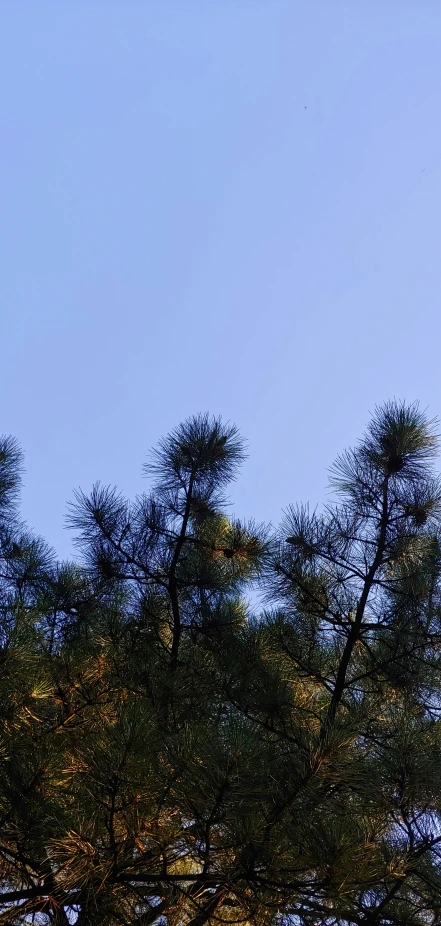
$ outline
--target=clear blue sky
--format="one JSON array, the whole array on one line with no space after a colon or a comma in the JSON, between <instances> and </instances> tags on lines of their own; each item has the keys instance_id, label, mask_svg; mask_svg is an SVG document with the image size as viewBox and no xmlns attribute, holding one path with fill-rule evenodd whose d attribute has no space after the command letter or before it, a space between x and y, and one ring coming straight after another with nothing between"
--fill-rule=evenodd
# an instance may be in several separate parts
<instances>
[{"instance_id":1,"label":"clear blue sky","mask_svg":"<svg viewBox=\"0 0 441 926\"><path fill-rule=\"evenodd\" d=\"M250 457L232 491L236 513L276 523L283 507L294 500L320 503L326 496L326 469L337 453L359 437L375 404L391 397L418 399L435 415L440 413L441 155L441 3L437 0L146 0L32 0L2 0L0 18L1 154L1 431L18 436L27 457L22 513L65 556L72 542L62 523L73 487L89 488L98 477L132 496L147 486L140 473L149 448L174 425L193 412L207 410L236 422L248 440Z\"/></svg>"}]
</instances>

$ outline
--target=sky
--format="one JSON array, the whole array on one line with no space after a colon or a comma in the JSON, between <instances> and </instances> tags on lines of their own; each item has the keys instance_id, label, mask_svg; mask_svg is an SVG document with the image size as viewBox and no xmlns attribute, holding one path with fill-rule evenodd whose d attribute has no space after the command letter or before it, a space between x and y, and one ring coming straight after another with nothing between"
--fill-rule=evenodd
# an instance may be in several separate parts
<instances>
[{"instance_id":1,"label":"sky","mask_svg":"<svg viewBox=\"0 0 441 926\"><path fill-rule=\"evenodd\" d=\"M435 0L208 0L2 0L0 15L0 280L1 432L17 436L25 455L22 515L64 558L72 554L72 538L65 528L66 505L76 487L88 491L96 480L115 485L130 498L148 488L141 467L158 439L190 414L204 410L236 423L247 441L249 456L230 492L236 515L277 524L286 505L299 501L319 505L328 499L327 469L337 454L360 437L376 404L391 398L420 401L432 416L441 415L440 370L441 198L441 2Z\"/></svg>"}]
</instances>

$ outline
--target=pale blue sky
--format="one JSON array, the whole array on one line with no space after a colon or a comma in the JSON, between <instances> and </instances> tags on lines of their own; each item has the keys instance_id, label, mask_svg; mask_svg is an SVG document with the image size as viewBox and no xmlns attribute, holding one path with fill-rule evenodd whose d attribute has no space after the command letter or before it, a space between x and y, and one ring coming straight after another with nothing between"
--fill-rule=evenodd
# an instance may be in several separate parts
<instances>
[{"instance_id":1,"label":"pale blue sky","mask_svg":"<svg viewBox=\"0 0 441 926\"><path fill-rule=\"evenodd\" d=\"M276 523L284 506L293 501L322 502L326 491L326 469L338 451L357 440L376 402L393 397L419 400L440 415L441 153L441 3L437 0L177 0L52 0L2 0L0 15L1 127L1 431L16 435L27 454L23 514L65 556L72 542L62 525L73 487L88 489L98 477L132 495L146 487L140 472L149 447L188 414L204 409L236 422L248 440L250 457L232 491L236 513Z\"/></svg>"}]
</instances>

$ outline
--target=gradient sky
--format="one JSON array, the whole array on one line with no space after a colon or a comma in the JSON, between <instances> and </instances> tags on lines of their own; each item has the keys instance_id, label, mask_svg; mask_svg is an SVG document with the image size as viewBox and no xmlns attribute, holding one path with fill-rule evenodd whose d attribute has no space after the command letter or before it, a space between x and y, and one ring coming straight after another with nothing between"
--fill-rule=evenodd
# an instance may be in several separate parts
<instances>
[{"instance_id":1,"label":"gradient sky","mask_svg":"<svg viewBox=\"0 0 441 926\"><path fill-rule=\"evenodd\" d=\"M0 430L18 437L26 456L23 515L64 557L71 551L71 538L64 528L65 508L75 486L88 490L96 479L115 484L131 497L147 487L141 473L150 446L190 413L207 410L237 423L248 442L250 456L231 494L236 514L276 523L287 503L308 500L314 505L326 499L327 469L338 452L359 438L376 403L394 397L420 401L434 415L441 414L440 371L441 197L441 2L435 0L140 0L2 0L0 13L1 363L2 408Z\"/></svg>"}]
</instances>

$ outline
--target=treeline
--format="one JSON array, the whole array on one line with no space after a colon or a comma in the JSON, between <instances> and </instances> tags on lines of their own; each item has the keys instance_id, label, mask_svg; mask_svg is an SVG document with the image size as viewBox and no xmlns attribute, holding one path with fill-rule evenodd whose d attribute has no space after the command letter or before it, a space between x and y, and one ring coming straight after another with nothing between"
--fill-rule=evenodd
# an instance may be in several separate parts
<instances>
[{"instance_id":1,"label":"treeline","mask_svg":"<svg viewBox=\"0 0 441 926\"><path fill-rule=\"evenodd\" d=\"M18 513L21 453L10 437L0 443L0 924L132 926L203 926L210 923L308 926L436 926L441 923L441 531L441 480L432 472L438 446L434 426L416 405L388 403L377 411L358 447L341 455L330 472L336 500L320 513L290 506L278 532L227 517L224 492L245 455L237 430L205 415L190 419L163 440L147 465L153 490L129 503L116 490L96 485L90 495L78 494L68 517L78 548L76 563L58 564L50 550L21 524ZM266 605L254 614L246 595L257 587Z\"/></svg>"}]
</instances>

